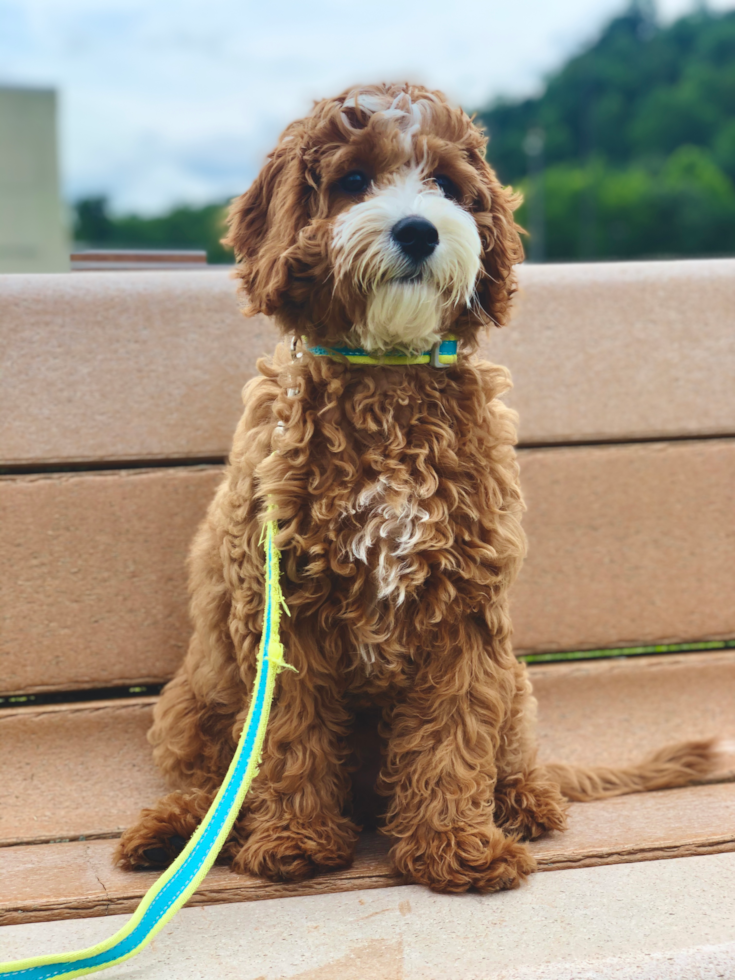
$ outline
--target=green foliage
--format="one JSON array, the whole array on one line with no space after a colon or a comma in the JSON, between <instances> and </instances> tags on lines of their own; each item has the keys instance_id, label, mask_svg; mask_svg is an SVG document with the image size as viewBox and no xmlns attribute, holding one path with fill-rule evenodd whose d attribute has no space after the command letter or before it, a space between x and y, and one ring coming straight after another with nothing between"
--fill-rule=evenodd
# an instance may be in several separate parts
<instances>
[{"instance_id":1,"label":"green foliage","mask_svg":"<svg viewBox=\"0 0 735 980\"><path fill-rule=\"evenodd\" d=\"M663 257L735 254L735 188L708 151L686 144L677 149L655 170L635 163L623 168L610 168L599 157L583 165L557 164L546 169L543 177L544 189L547 257L559 260L603 258ZM519 212L519 223L528 227L529 217L525 204ZM527 181L520 184L522 189L529 190Z\"/></svg>"},{"instance_id":2,"label":"green foliage","mask_svg":"<svg viewBox=\"0 0 735 980\"><path fill-rule=\"evenodd\" d=\"M225 232L226 204L213 204L198 208L181 206L161 216L146 218L135 215L113 216L109 213L106 198L98 197L81 200L75 205L74 240L88 247L114 248L169 249L206 249L209 263L232 263L232 252L219 243Z\"/></svg>"},{"instance_id":3,"label":"green foliage","mask_svg":"<svg viewBox=\"0 0 735 980\"><path fill-rule=\"evenodd\" d=\"M549 78L545 91L536 99L499 103L477 115L492 137L487 155L503 181L534 191L523 143L530 128L545 132L543 188L547 258L561 260L588 258L732 254L735 247L735 12L716 14L702 9L666 27L658 26L653 9L638 3L609 23L598 40ZM530 223L527 209L521 210L520 223Z\"/></svg>"}]
</instances>

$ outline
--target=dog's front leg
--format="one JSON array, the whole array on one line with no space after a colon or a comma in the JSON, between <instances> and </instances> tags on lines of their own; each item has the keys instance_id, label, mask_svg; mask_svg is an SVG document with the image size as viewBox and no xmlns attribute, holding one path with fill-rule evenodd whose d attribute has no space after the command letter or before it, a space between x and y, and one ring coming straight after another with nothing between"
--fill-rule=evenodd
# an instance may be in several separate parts
<instances>
[{"instance_id":1,"label":"dog's front leg","mask_svg":"<svg viewBox=\"0 0 735 980\"><path fill-rule=\"evenodd\" d=\"M317 678L310 671L294 637L289 642L289 660L300 668L298 675L285 671L280 675L278 698L273 707L259 774L252 787L227 849L234 871L262 876L279 881L299 880L313 875L317 869L350 866L357 838L357 828L342 812L351 786L345 764L348 752L347 739L351 718L336 687L327 677Z\"/></svg>"},{"instance_id":2,"label":"dog's front leg","mask_svg":"<svg viewBox=\"0 0 735 980\"><path fill-rule=\"evenodd\" d=\"M442 665L424 664L405 699L393 710L386 763L380 779L380 791L391 797L384 832L395 840L391 853L396 869L412 882L425 884L438 891L461 892L473 888L486 892L516 887L536 866L526 846L512 836L505 836L493 821L494 790L497 775L495 761L499 734L507 709L503 672L487 659L486 664L476 663L476 670L468 669L460 650L443 657Z\"/></svg>"}]
</instances>

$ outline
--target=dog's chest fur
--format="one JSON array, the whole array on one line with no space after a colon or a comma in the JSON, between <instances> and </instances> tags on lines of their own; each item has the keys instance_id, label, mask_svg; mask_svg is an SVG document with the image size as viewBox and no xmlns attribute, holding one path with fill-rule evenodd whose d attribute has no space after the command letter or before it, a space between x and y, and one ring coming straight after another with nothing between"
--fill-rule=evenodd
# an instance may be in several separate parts
<instances>
[{"instance_id":1,"label":"dog's chest fur","mask_svg":"<svg viewBox=\"0 0 735 980\"><path fill-rule=\"evenodd\" d=\"M314 617L322 646L350 651L359 666L398 671L418 645L436 641L437 634L462 629L469 616L492 621L494 598L504 592L523 555L523 538L518 521L522 510L513 445L515 436L512 413L495 397L508 385L505 370L485 363L445 371L423 368L347 370L341 365L314 361L300 367L299 398L279 397L275 411L283 425L268 467L268 496L279 503L281 526L288 520L292 535L283 548L287 602L298 617Z\"/></svg>"},{"instance_id":2,"label":"dog's chest fur","mask_svg":"<svg viewBox=\"0 0 735 980\"><path fill-rule=\"evenodd\" d=\"M415 577L418 556L435 542L435 520L428 509L415 473L404 463L392 473L383 473L355 488L348 499L346 514L352 527L343 544L347 556L352 560L364 563L369 568L374 580L376 599L389 601L398 607L406 600L406 593Z\"/></svg>"}]
</instances>

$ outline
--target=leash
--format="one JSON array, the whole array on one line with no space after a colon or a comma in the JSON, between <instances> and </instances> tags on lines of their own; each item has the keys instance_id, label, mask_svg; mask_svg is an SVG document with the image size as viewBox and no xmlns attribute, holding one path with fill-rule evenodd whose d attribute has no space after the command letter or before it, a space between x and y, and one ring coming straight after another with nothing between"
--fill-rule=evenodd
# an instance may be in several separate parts
<instances>
[{"instance_id":1,"label":"leash","mask_svg":"<svg viewBox=\"0 0 735 980\"><path fill-rule=\"evenodd\" d=\"M54 977L68 980L104 969L130 958L144 948L195 892L216 859L242 806L244 798L258 772L265 733L274 694L276 676L284 668L295 669L284 661L279 629L282 608L287 612L280 585L280 554L274 543L278 525L272 519L264 525L261 543L265 543L265 603L263 629L258 654L257 671L249 710L235 754L219 791L202 822L179 856L146 893L132 918L112 937L90 948L65 954L44 956L0 964L0 980L49 980Z\"/></svg>"}]
</instances>

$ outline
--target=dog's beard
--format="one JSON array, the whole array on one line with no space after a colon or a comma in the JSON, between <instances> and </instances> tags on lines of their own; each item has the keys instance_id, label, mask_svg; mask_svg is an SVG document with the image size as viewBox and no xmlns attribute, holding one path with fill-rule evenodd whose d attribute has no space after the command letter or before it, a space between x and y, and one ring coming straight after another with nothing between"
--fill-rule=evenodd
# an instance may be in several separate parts
<instances>
[{"instance_id":1,"label":"dog's beard","mask_svg":"<svg viewBox=\"0 0 735 980\"><path fill-rule=\"evenodd\" d=\"M394 347L416 352L425 350L440 339L457 308L470 304L480 267L481 242L474 219L468 212L442 194L433 183L427 182L414 170L397 178L339 216L333 238L336 289L356 289L364 299L364 315L354 324L353 337L367 350L383 350ZM434 224L438 231L439 243L432 255L422 264L414 264L391 237L391 230L400 219L416 214Z\"/></svg>"},{"instance_id":2,"label":"dog's beard","mask_svg":"<svg viewBox=\"0 0 735 980\"><path fill-rule=\"evenodd\" d=\"M368 296L364 322L356 325L353 332L361 346L369 350L380 350L399 348L412 352L424 351L441 338L444 305L440 291L431 282L411 281L393 281L377 286Z\"/></svg>"}]
</instances>

